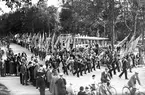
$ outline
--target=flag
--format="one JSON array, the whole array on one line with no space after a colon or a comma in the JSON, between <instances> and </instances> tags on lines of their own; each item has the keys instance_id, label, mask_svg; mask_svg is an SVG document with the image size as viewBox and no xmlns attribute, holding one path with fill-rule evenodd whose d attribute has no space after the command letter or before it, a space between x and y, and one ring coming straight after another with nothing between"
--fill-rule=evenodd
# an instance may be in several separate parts
<instances>
[{"instance_id":1,"label":"flag","mask_svg":"<svg viewBox=\"0 0 145 95\"><path fill-rule=\"evenodd\" d=\"M30 33L27 39L28 44L29 43L32 35L30 34L32 33Z\"/></svg>"},{"instance_id":2,"label":"flag","mask_svg":"<svg viewBox=\"0 0 145 95\"><path fill-rule=\"evenodd\" d=\"M54 46L57 47L57 45L60 40L60 36L59 36L56 41Z\"/></svg>"},{"instance_id":3,"label":"flag","mask_svg":"<svg viewBox=\"0 0 145 95\"><path fill-rule=\"evenodd\" d=\"M37 44L39 44L38 42L39 42L40 33L37 33L34 39L34 46L37 47ZM38 41L38 42L37 41Z\"/></svg>"},{"instance_id":4,"label":"flag","mask_svg":"<svg viewBox=\"0 0 145 95\"><path fill-rule=\"evenodd\" d=\"M51 42L52 53L54 50L54 41L55 37L55 33L54 31Z\"/></svg>"},{"instance_id":5,"label":"flag","mask_svg":"<svg viewBox=\"0 0 145 95\"><path fill-rule=\"evenodd\" d=\"M128 50L130 47L132 43L135 39L135 33L131 38L129 42L127 43L126 44L126 49Z\"/></svg>"},{"instance_id":6,"label":"flag","mask_svg":"<svg viewBox=\"0 0 145 95\"><path fill-rule=\"evenodd\" d=\"M41 48L41 42L42 40L41 33L38 40L38 47Z\"/></svg>"},{"instance_id":7,"label":"flag","mask_svg":"<svg viewBox=\"0 0 145 95\"><path fill-rule=\"evenodd\" d=\"M69 52L70 48L70 43L71 39L72 38L68 37L66 43L66 48Z\"/></svg>"},{"instance_id":8,"label":"flag","mask_svg":"<svg viewBox=\"0 0 145 95\"><path fill-rule=\"evenodd\" d=\"M44 32L43 32L41 40L41 48L44 48L45 46L45 42L44 44L45 39L45 35Z\"/></svg>"},{"instance_id":9,"label":"flag","mask_svg":"<svg viewBox=\"0 0 145 95\"><path fill-rule=\"evenodd\" d=\"M136 37L136 41L135 39L131 44L130 48L129 48L128 52L132 52L136 47L138 43L139 39L140 41L141 36L141 34L137 39Z\"/></svg>"},{"instance_id":10,"label":"flag","mask_svg":"<svg viewBox=\"0 0 145 95\"><path fill-rule=\"evenodd\" d=\"M42 38L42 42L44 42L45 38L45 33L43 31Z\"/></svg>"},{"instance_id":11,"label":"flag","mask_svg":"<svg viewBox=\"0 0 145 95\"><path fill-rule=\"evenodd\" d=\"M128 39L128 38L130 34L129 35L125 37L122 41L117 44L116 47L120 46L121 47L125 44Z\"/></svg>"},{"instance_id":12,"label":"flag","mask_svg":"<svg viewBox=\"0 0 145 95\"><path fill-rule=\"evenodd\" d=\"M141 34L139 37L134 40L132 40L136 37L135 36L131 38L130 43L129 43L127 48L121 51L120 56L121 54L121 58L122 58L128 54L129 53L133 52L133 51L136 47L138 43L139 39L140 41L141 36Z\"/></svg>"},{"instance_id":13,"label":"flag","mask_svg":"<svg viewBox=\"0 0 145 95\"><path fill-rule=\"evenodd\" d=\"M48 37L46 39L46 53L47 53L50 45L50 41L51 39L52 38Z\"/></svg>"}]
</instances>

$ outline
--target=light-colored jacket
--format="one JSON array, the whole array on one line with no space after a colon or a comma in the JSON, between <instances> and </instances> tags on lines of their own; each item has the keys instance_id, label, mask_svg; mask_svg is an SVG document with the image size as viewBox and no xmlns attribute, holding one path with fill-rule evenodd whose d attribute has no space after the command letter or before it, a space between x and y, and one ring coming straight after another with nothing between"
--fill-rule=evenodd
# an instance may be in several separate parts
<instances>
[{"instance_id":1,"label":"light-colored jacket","mask_svg":"<svg viewBox=\"0 0 145 95\"><path fill-rule=\"evenodd\" d=\"M49 82L50 83L52 79L52 71L51 73L49 69L46 73L46 78L47 82Z\"/></svg>"},{"instance_id":2,"label":"light-colored jacket","mask_svg":"<svg viewBox=\"0 0 145 95\"><path fill-rule=\"evenodd\" d=\"M66 87L66 92L67 90L68 95L74 95L74 91L72 85L70 85Z\"/></svg>"},{"instance_id":3,"label":"light-colored jacket","mask_svg":"<svg viewBox=\"0 0 145 95\"><path fill-rule=\"evenodd\" d=\"M128 86L130 87L134 87L135 86L137 81L138 81L139 85L141 84L139 79L138 76L134 75L133 74L128 82Z\"/></svg>"},{"instance_id":4,"label":"light-colored jacket","mask_svg":"<svg viewBox=\"0 0 145 95\"><path fill-rule=\"evenodd\" d=\"M60 78L57 76L52 76L52 78L50 84L50 91L52 94L53 95L58 95L57 87L55 83L56 83L56 81Z\"/></svg>"}]
</instances>

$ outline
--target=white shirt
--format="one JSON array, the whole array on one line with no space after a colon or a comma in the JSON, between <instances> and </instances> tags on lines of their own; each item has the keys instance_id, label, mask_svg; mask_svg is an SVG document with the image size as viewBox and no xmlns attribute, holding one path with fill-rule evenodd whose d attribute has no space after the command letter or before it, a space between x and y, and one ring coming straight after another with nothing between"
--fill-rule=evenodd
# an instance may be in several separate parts
<instances>
[{"instance_id":1,"label":"white shirt","mask_svg":"<svg viewBox=\"0 0 145 95\"><path fill-rule=\"evenodd\" d=\"M90 83L91 84L97 84L96 77L95 79L91 78Z\"/></svg>"},{"instance_id":2,"label":"white shirt","mask_svg":"<svg viewBox=\"0 0 145 95\"><path fill-rule=\"evenodd\" d=\"M45 61L49 61L51 57L51 55L46 55L45 60Z\"/></svg>"}]
</instances>

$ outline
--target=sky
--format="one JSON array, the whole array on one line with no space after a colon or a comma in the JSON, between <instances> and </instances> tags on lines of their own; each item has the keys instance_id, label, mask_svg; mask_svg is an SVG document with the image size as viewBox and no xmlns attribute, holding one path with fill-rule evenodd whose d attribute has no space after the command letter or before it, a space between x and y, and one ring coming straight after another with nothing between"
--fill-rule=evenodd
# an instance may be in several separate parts
<instances>
[{"instance_id":1,"label":"sky","mask_svg":"<svg viewBox=\"0 0 145 95\"><path fill-rule=\"evenodd\" d=\"M3 14L3 13L4 12L5 13L7 13L11 11L12 10L5 5L6 2L4 2L1 0L0 1L0 8L4 11L3 12L2 12L0 10L0 15ZM49 5L47 6L55 5L53 6L58 6L59 4L58 0L48 0L47 4ZM32 0L32 4L36 4L39 0Z\"/></svg>"}]
</instances>

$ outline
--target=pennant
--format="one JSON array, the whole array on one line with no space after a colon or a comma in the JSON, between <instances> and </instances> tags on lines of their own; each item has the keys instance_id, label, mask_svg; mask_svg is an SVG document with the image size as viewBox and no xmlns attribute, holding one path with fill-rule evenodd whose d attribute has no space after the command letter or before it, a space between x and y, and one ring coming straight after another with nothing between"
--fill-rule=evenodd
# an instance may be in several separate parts
<instances>
[{"instance_id":1,"label":"pennant","mask_svg":"<svg viewBox=\"0 0 145 95\"><path fill-rule=\"evenodd\" d=\"M59 36L56 41L54 46L57 47L58 42L62 39L60 39L60 36Z\"/></svg>"},{"instance_id":2,"label":"pennant","mask_svg":"<svg viewBox=\"0 0 145 95\"><path fill-rule=\"evenodd\" d=\"M141 34L137 39L136 37L136 41L135 39L131 44L130 48L129 48L128 52L133 52L133 51L136 47L141 37Z\"/></svg>"},{"instance_id":3,"label":"pennant","mask_svg":"<svg viewBox=\"0 0 145 95\"><path fill-rule=\"evenodd\" d=\"M128 39L128 38L130 34L127 36L120 42L116 45L116 48L120 46L121 47L125 44Z\"/></svg>"},{"instance_id":4,"label":"pennant","mask_svg":"<svg viewBox=\"0 0 145 95\"><path fill-rule=\"evenodd\" d=\"M126 51L127 49L127 52L130 47L132 43L135 39L135 33L131 38L129 42L127 43L126 44Z\"/></svg>"},{"instance_id":5,"label":"pennant","mask_svg":"<svg viewBox=\"0 0 145 95\"><path fill-rule=\"evenodd\" d=\"M41 39L42 41L41 33L38 40L38 47L41 48Z\"/></svg>"},{"instance_id":6,"label":"pennant","mask_svg":"<svg viewBox=\"0 0 145 95\"><path fill-rule=\"evenodd\" d=\"M54 41L55 37L55 33L54 31L52 38L51 44L52 52L54 51Z\"/></svg>"}]
</instances>

